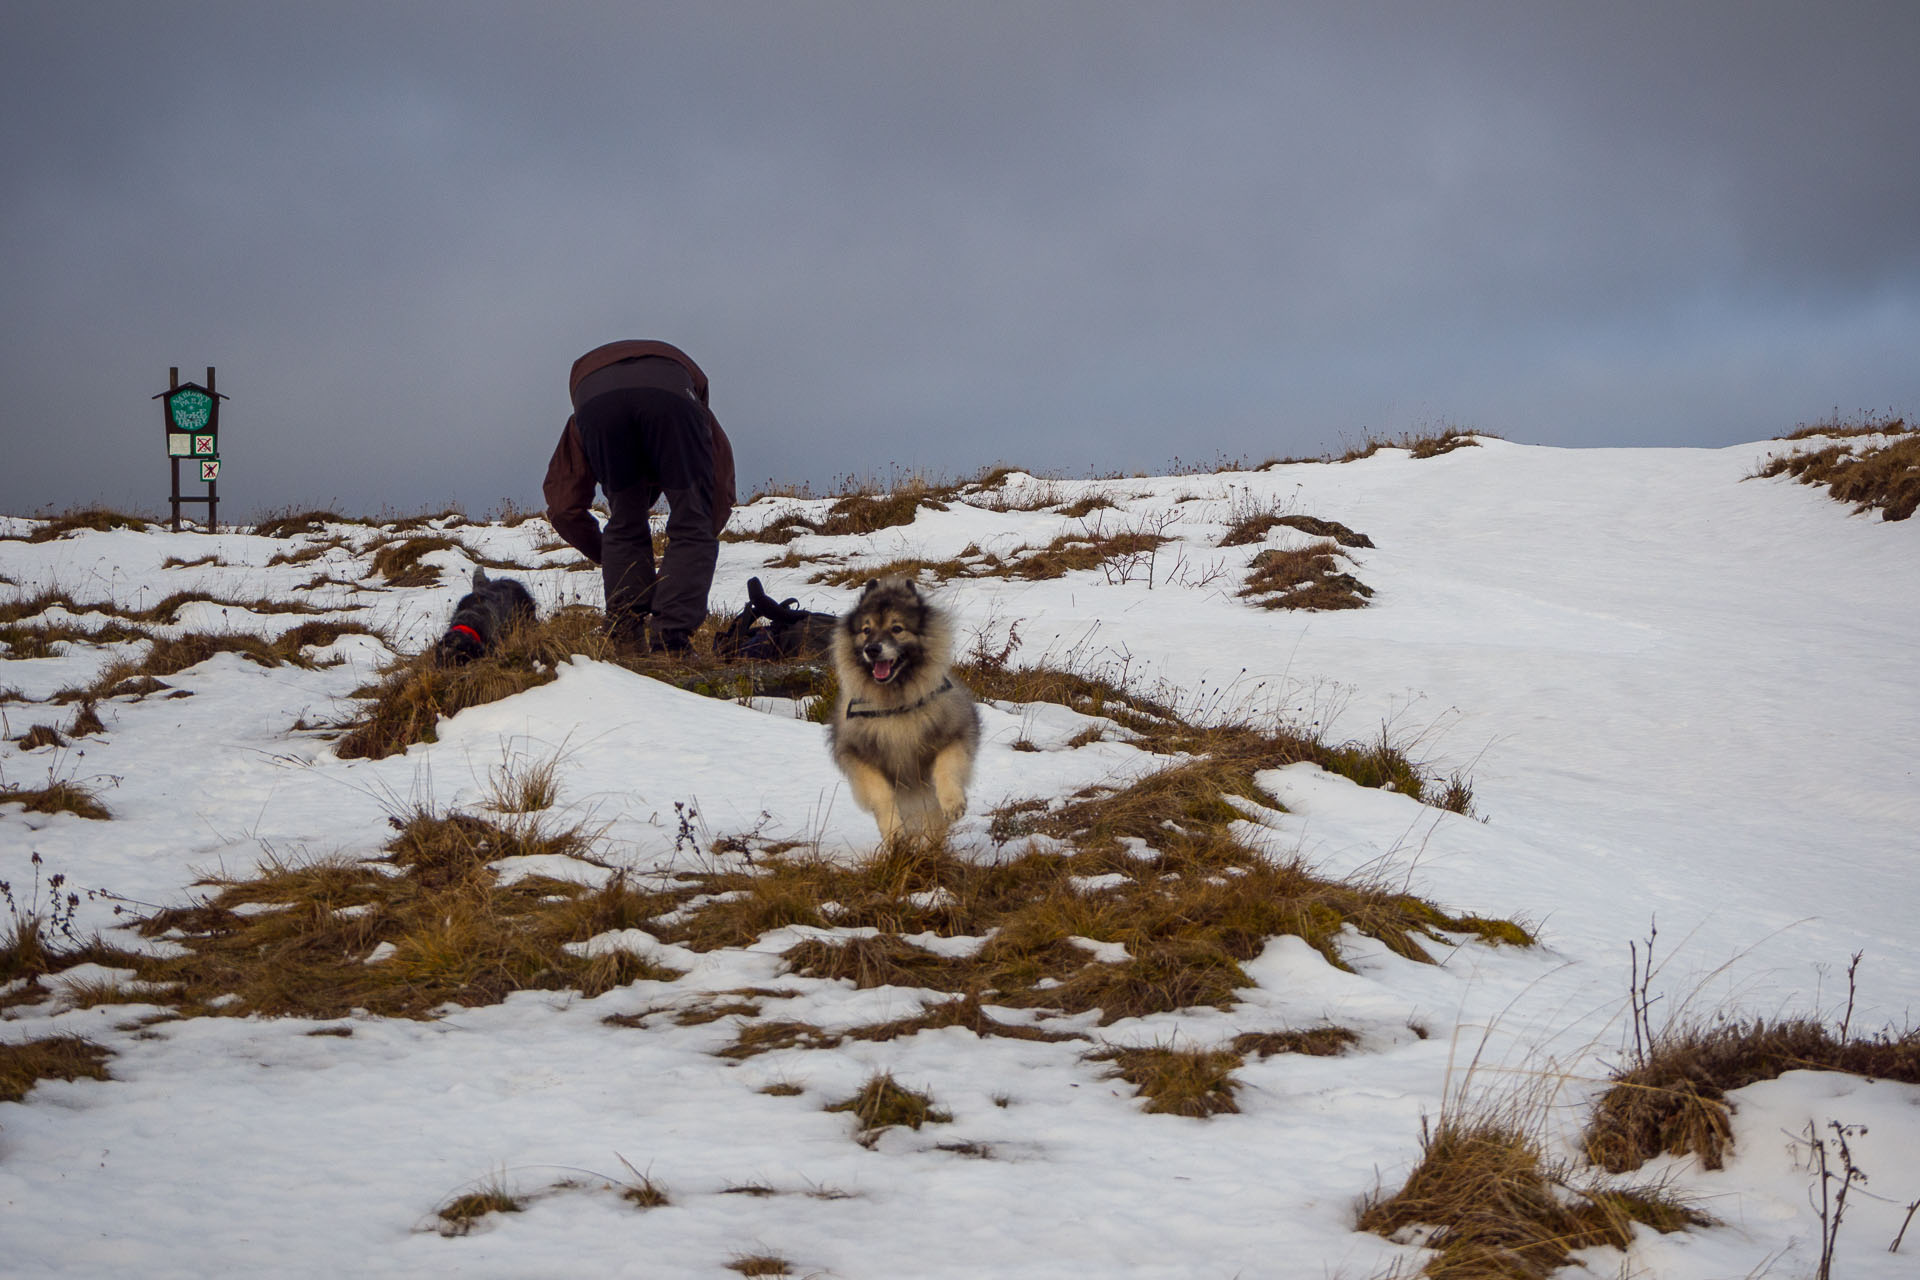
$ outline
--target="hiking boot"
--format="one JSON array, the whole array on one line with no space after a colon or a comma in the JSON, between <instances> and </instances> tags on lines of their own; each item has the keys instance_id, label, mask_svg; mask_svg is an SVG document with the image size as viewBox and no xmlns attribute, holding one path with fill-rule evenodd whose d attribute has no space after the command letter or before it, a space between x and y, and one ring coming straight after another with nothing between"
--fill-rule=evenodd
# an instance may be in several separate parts
<instances>
[{"instance_id":1,"label":"hiking boot","mask_svg":"<svg viewBox=\"0 0 1920 1280\"><path fill-rule=\"evenodd\" d=\"M645 653L648 649L645 623L644 619L638 620L608 618L600 630L617 656L632 656Z\"/></svg>"},{"instance_id":2,"label":"hiking boot","mask_svg":"<svg viewBox=\"0 0 1920 1280\"><path fill-rule=\"evenodd\" d=\"M661 654L681 660L690 659L693 651L689 633L683 630L671 629L663 629L652 633L649 640L649 650L655 654Z\"/></svg>"}]
</instances>

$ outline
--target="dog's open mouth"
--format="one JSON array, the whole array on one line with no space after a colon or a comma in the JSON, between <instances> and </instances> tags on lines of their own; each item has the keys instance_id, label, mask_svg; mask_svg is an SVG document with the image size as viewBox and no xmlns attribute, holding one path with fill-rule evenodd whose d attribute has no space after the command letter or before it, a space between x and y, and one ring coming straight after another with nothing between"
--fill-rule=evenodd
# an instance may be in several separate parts
<instances>
[{"instance_id":1,"label":"dog's open mouth","mask_svg":"<svg viewBox=\"0 0 1920 1280\"><path fill-rule=\"evenodd\" d=\"M873 662L871 669L872 676L876 682L883 683L890 681L894 674L894 661L883 658Z\"/></svg>"}]
</instances>

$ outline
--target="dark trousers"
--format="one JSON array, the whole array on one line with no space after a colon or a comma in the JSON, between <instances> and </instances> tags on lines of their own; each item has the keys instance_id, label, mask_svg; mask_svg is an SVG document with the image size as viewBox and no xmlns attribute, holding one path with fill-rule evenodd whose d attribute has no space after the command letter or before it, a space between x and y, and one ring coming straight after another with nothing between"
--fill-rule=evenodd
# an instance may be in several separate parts
<instances>
[{"instance_id":1,"label":"dark trousers","mask_svg":"<svg viewBox=\"0 0 1920 1280\"><path fill-rule=\"evenodd\" d=\"M658 634L689 635L704 622L719 549L712 507L715 480L712 436L704 409L688 395L651 386L608 391L578 406L576 420L587 461L608 502L611 516L603 530L602 567L608 619L615 630L637 638L650 611ZM656 575L648 513L663 494L668 502L667 546Z\"/></svg>"}]
</instances>

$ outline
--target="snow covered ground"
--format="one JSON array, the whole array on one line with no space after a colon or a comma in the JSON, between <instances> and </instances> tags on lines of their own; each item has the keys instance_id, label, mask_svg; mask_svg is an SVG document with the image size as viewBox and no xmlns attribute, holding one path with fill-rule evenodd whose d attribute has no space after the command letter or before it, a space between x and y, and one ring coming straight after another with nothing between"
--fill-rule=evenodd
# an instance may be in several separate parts
<instances>
[{"instance_id":1,"label":"snow covered ground","mask_svg":"<svg viewBox=\"0 0 1920 1280\"><path fill-rule=\"evenodd\" d=\"M1443 907L1537 925L1540 948L1462 946L1424 967L1353 936L1342 973L1293 938L1269 944L1240 1006L1074 1026L1113 1044L1222 1044L1239 1032L1339 1023L1362 1037L1346 1057L1248 1060L1236 1114L1198 1120L1150 1114L1077 1043L979 1039L962 1029L722 1060L737 1023L606 1025L607 1015L679 1008L735 987L788 987L777 1013L834 1030L918 1012L931 994L790 976L777 933L748 949L666 955L686 976L584 997L536 991L427 1022L356 1017L343 1037L302 1019L198 1018L139 1026L150 1005L9 1008L0 1041L74 1031L112 1049L111 1081L41 1082L22 1104L0 1104L0 1271L10 1276L735 1275L728 1262L772 1254L803 1276L1373 1277L1422 1254L1352 1228L1361 1198L1399 1185L1448 1096L1541 1092L1556 1140L1576 1132L1622 1042L1629 946L1658 922L1660 1012L1839 1013L1849 957L1862 951L1853 1028L1909 1025L1920 980L1920 525L1852 516L1810 487L1747 477L1778 442L1715 450L1555 450L1488 440L1429 460L1391 449L1352 463L1145 479L1054 481L1015 475L996 491L863 538L800 537L790 549L862 564L1045 544L1063 530L1155 527L1177 538L1146 564L1037 581L960 579L943 594L963 629L1020 627L1022 658L1101 663L1202 713L1256 709L1360 739L1387 731L1439 774L1470 772L1479 822L1298 765L1261 779L1285 805L1265 838L1333 873L1387 868ZM821 730L783 706L741 707L580 658L550 684L452 717L434 742L381 761L340 761L308 724L343 716L389 652L371 638L345 636L314 671L220 655L167 681L192 695L103 702L104 732L65 748L0 746L0 781L32 788L53 776L93 785L115 816L103 823L0 804L0 879L29 887L33 852L74 883L149 905L180 904L200 874L248 872L265 857L377 853L406 806L474 807L501 764L558 756L562 812L603 828L606 857L645 870L700 861L718 836L753 830L856 857L876 839L826 757ZM1848 1207L1835 1275L1913 1277L1920 1233L1886 1251L1920 1185L1920 1088L1801 1071L1737 1094L1736 1153L1722 1172L1659 1165L1723 1224L1585 1255L1594 1275L1810 1276L1820 1250L1810 1171L1788 1135L1829 1119L1868 1126L1854 1153L1872 1180ZM417 648L438 633L472 566L458 551L432 555L442 585L408 590L305 582L362 579L369 528L335 526L351 543L301 565L266 563L315 539L114 531L0 545L0 602L52 590L137 608L189 587L230 599L308 600ZM1265 612L1234 594L1257 546L1216 547L1228 519L1265 506L1345 523L1377 544L1352 554L1372 605L1343 613ZM990 809L1138 772L1146 757L1119 741L1072 747L1073 712L995 705L960 847L986 851ZM542 521L451 529L473 552L540 567L521 574L544 606L598 598L598 575L570 571ZM41 702L139 643L0 661L7 738L72 714ZM931 1094L953 1122L856 1144L850 1117L824 1111L879 1069ZM724 543L713 607L736 607L749 577L834 612L852 596L764 566L789 547ZM280 632L306 618L197 604L153 630ZM445 1238L434 1211L458 1194L494 1184L529 1201ZM672 1203L644 1211L618 1197L632 1167L664 1186ZM1097 494L1118 504L1076 519L1022 502ZM104 900L82 903L78 925L134 946ZM768 499L735 515L740 528L827 504ZM677 840L676 802L697 809L703 848Z\"/></svg>"}]
</instances>

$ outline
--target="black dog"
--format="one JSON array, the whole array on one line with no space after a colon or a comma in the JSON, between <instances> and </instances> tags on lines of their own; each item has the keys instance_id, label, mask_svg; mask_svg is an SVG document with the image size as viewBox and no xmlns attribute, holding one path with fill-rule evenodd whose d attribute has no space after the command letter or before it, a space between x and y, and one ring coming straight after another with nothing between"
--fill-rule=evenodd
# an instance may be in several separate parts
<instances>
[{"instance_id":1,"label":"black dog","mask_svg":"<svg viewBox=\"0 0 1920 1280\"><path fill-rule=\"evenodd\" d=\"M449 627L434 649L435 664L442 667L462 665L484 655L492 649L501 635L514 625L531 622L538 616L535 602L523 584L512 578L490 579L483 568L476 567L472 581L472 590L458 602Z\"/></svg>"}]
</instances>

